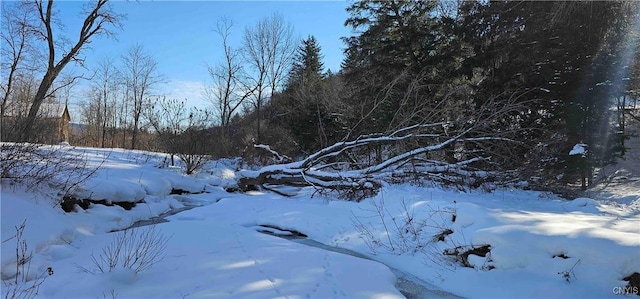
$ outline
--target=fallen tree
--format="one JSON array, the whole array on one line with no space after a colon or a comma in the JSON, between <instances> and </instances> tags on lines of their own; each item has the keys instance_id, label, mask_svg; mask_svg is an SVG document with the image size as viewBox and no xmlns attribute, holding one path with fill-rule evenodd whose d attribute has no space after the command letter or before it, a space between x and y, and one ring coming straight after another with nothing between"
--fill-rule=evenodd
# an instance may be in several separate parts
<instances>
[{"instance_id":1,"label":"fallen tree","mask_svg":"<svg viewBox=\"0 0 640 299\"><path fill-rule=\"evenodd\" d=\"M494 159L498 155L503 155L497 160L505 161L504 153L515 152L511 148L521 144L512 137L523 129L516 126L505 126L504 119L517 116L522 106L517 103L517 97L511 97L505 102L489 101L479 109L471 110L467 119L456 121L446 121L417 124L401 128L387 134L373 134L360 136L354 140L339 142L322 149L300 161L267 166L255 171L244 170L240 172L239 188L244 191L267 188L273 185L302 186L312 186L321 191L336 191L345 198L358 200L376 193L384 182L401 182L410 179L424 179L434 182L448 185L477 187L497 174L501 164Z\"/></svg>"},{"instance_id":2,"label":"fallen tree","mask_svg":"<svg viewBox=\"0 0 640 299\"><path fill-rule=\"evenodd\" d=\"M454 163L448 163L428 158L430 153L441 151L452 145L459 146L468 142L509 141L502 137L463 138L473 129L468 129L443 141L431 145L414 148L375 164L364 167L353 158L353 153L363 148L380 148L388 145L387 150L401 142L442 138L439 134L423 133L419 132L426 128L444 127L448 123L438 123L425 125L417 125L399 130L384 136L364 136L352 141L336 143L315 153L302 161L268 166L256 171L242 171L239 186L243 191L251 190L257 186L270 185L313 186L320 189L339 191L349 197L365 195L373 193L380 187L382 181L402 180L408 177L426 176L433 180L444 182L456 183L462 178L468 180L474 177L486 177L488 173L474 168L473 164L481 162L490 162L490 157L475 156L466 158Z\"/></svg>"}]
</instances>

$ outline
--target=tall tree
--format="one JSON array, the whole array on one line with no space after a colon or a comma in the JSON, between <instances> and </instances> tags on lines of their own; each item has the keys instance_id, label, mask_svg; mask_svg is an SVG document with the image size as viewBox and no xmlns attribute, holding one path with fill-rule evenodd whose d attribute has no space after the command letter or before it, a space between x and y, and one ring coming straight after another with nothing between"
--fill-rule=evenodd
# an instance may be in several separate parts
<instances>
[{"instance_id":1,"label":"tall tree","mask_svg":"<svg viewBox=\"0 0 640 299\"><path fill-rule=\"evenodd\" d=\"M315 37L310 35L307 39L303 40L301 45L297 48L287 82L287 88L292 88L297 85L300 86L311 86L321 81L324 77L321 50Z\"/></svg>"},{"instance_id":2,"label":"tall tree","mask_svg":"<svg viewBox=\"0 0 640 299\"><path fill-rule=\"evenodd\" d=\"M219 20L215 31L221 38L224 55L224 60L215 66L209 66L208 69L212 85L206 90L205 95L213 104L217 111L220 122L223 145L227 145L226 139L228 136L228 128L235 113L255 91L255 87L250 87L247 82L246 73L242 63L242 57L240 51L232 48L229 44L229 40L233 23L227 19Z\"/></svg>"},{"instance_id":3,"label":"tall tree","mask_svg":"<svg viewBox=\"0 0 640 299\"><path fill-rule=\"evenodd\" d=\"M256 142L260 143L260 133L261 111L264 101L268 93L272 96L280 86L289 66L295 47L292 25L286 23L281 15L275 14L262 19L254 26L245 28L243 50L247 61L253 70L251 85L255 87L254 97L253 102L257 117L256 128Z\"/></svg>"},{"instance_id":4,"label":"tall tree","mask_svg":"<svg viewBox=\"0 0 640 299\"><path fill-rule=\"evenodd\" d=\"M96 89L98 106L97 115L97 121L100 127L100 146L104 148L106 144L107 128L114 122L109 120L116 116L115 115L116 99L120 83L121 75L115 64L115 60L110 57L106 57L98 62L94 87Z\"/></svg>"},{"instance_id":5,"label":"tall tree","mask_svg":"<svg viewBox=\"0 0 640 299\"><path fill-rule=\"evenodd\" d=\"M327 145L327 134L332 134L327 132L326 126L329 121L328 116L329 112L326 106L323 89L323 83L324 77L321 50L314 36L310 36L303 40L294 57L292 66L287 81L287 86L284 92L285 103L284 108L287 121L286 126L290 129L302 150L307 151L316 150Z\"/></svg>"},{"instance_id":6,"label":"tall tree","mask_svg":"<svg viewBox=\"0 0 640 299\"><path fill-rule=\"evenodd\" d=\"M10 98L12 97L17 84L24 80L24 76L35 71L32 63L28 63L27 59L33 58L35 51L33 45L36 36L31 28L29 24L33 23L32 16L26 5L12 5L6 2L1 2L2 13L2 27L0 33L3 45L1 48L0 63L0 70L3 79L0 87L2 102L0 108L1 115L0 126L2 133L0 136L6 140L9 134L9 130L4 122Z\"/></svg>"},{"instance_id":7,"label":"tall tree","mask_svg":"<svg viewBox=\"0 0 640 299\"><path fill-rule=\"evenodd\" d=\"M343 72L353 95L349 101L355 109L353 122L357 127L352 134L369 130L384 131L393 127L398 111L414 110L402 102L399 93L404 93L408 85L417 75L427 79L426 85L436 71L436 62L443 58L438 53L440 41L437 34L440 26L433 12L436 7L436 1L403 1L399 0L387 1L368 0L353 3L347 10L351 15L344 24L350 26L357 35L343 39L348 46L345 50L346 58L343 64Z\"/></svg>"},{"instance_id":8,"label":"tall tree","mask_svg":"<svg viewBox=\"0 0 640 299\"><path fill-rule=\"evenodd\" d=\"M163 80L157 69L157 62L150 54L146 53L141 45L137 44L128 49L126 54L122 56L123 68L122 72L127 85L129 101L133 103L133 108L132 113L133 121L131 145L131 149L135 149L142 115L144 106L144 102L151 94L151 90Z\"/></svg>"},{"instance_id":9,"label":"tall tree","mask_svg":"<svg viewBox=\"0 0 640 299\"><path fill-rule=\"evenodd\" d=\"M32 129L40 107L46 97L52 93L51 89L54 82L61 72L67 65L71 61L82 63L82 59L79 55L94 36L101 35L108 35L112 34L109 28L113 26L118 27L120 26L119 20L123 17L114 12L108 4L108 0L98 0L92 3L85 3L84 19L77 39L70 48L64 47L61 43L64 39L58 36L54 35L53 21L54 9L54 1L52 0L45 2L41 0L36 0L29 4L31 12L37 15L38 23L31 26L36 31L36 35L42 40L46 42L48 51L46 56L47 66L36 93L31 102L31 107L24 126L22 130L22 140L27 140L30 138ZM61 52L62 55L56 54Z\"/></svg>"},{"instance_id":10,"label":"tall tree","mask_svg":"<svg viewBox=\"0 0 640 299\"><path fill-rule=\"evenodd\" d=\"M619 65L616 61L621 51L620 35L629 33L629 26L620 26L637 18L637 3L623 2L545 2L504 1L500 2L465 2L466 14L463 27L465 40L470 45L474 45L472 57L464 62L465 69L484 79L475 87L476 101L481 101L509 90L530 90L528 94L520 99L527 102L528 109L501 120L501 127L517 126L534 128L521 136L523 142L540 145L523 154L532 168L545 177L544 182L550 182L562 176L565 182L570 181L572 176L564 175L568 165L568 153L576 143L588 143L591 153L599 152L606 140L605 136L612 134L612 127L607 125L612 99L607 81L614 79L611 66ZM602 155L590 155L585 161L601 166L604 161Z\"/></svg>"}]
</instances>

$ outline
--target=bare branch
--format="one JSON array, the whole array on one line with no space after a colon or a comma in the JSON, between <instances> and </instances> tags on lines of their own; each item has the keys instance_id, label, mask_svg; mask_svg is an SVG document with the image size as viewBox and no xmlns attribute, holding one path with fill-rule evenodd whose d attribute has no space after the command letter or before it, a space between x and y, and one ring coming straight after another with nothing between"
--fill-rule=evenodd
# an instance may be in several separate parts
<instances>
[{"instance_id":1,"label":"bare branch","mask_svg":"<svg viewBox=\"0 0 640 299\"><path fill-rule=\"evenodd\" d=\"M80 62L83 60L78 57L83 48L89 44L92 37L98 35L110 35L111 31L106 26L120 27L119 21L123 16L116 14L107 4L109 0L99 0L92 5L88 4L89 7L77 40L71 48L62 50L63 54L56 63L56 42L65 39L54 35L53 26L53 18L54 0L49 0L45 6L43 0L34 0L33 5L33 9L38 13L40 25L44 26L45 31L39 34L46 41L48 50L48 56L46 57L47 67L36 93L33 98L30 110L22 132L22 140L29 140L31 133L39 108L46 97L56 79L69 62L74 61Z\"/></svg>"}]
</instances>

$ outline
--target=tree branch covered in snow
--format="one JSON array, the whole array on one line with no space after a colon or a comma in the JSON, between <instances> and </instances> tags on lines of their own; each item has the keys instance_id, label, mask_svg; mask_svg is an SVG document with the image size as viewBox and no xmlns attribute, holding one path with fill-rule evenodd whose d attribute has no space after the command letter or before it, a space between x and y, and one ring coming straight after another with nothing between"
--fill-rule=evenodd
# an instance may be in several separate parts
<instances>
[{"instance_id":1,"label":"tree branch covered in snow","mask_svg":"<svg viewBox=\"0 0 640 299\"><path fill-rule=\"evenodd\" d=\"M259 144L254 144L254 148L258 149L262 149L268 152L273 155L277 162L279 163L291 161L291 158L285 155L283 155L276 151L272 149L269 145Z\"/></svg>"},{"instance_id":2,"label":"tree branch covered in snow","mask_svg":"<svg viewBox=\"0 0 640 299\"><path fill-rule=\"evenodd\" d=\"M423 178L445 184L453 184L457 186L479 186L492 174L491 170L498 167L491 157L498 151L504 151L505 147L520 145L510 137L517 132L518 128L500 128L499 120L508 114L517 112L520 107L514 97L512 102L504 103L487 102L481 109L470 114L468 119L417 124L397 129L389 133L363 135L354 140L339 142L322 149L303 160L284 164L267 166L257 171L242 171L238 186L245 191L266 184L301 186L312 186L322 190L338 191L351 198L359 198L372 194L385 182L404 181L408 179ZM268 146L262 145L260 147L273 152Z\"/></svg>"}]
</instances>

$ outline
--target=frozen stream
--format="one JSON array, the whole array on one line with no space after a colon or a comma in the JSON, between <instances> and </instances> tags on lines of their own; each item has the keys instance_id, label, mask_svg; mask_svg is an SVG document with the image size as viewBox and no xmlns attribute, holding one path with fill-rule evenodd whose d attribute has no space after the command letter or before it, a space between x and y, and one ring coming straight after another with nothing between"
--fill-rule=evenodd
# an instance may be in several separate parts
<instances>
[{"instance_id":1,"label":"frozen stream","mask_svg":"<svg viewBox=\"0 0 640 299\"><path fill-rule=\"evenodd\" d=\"M155 217L145 220L140 220L135 222L130 226L124 229L127 229L146 226L161 223L170 222L165 218L167 217L178 214L178 213L192 209L199 206L185 206L185 207L174 209L169 210Z\"/></svg>"},{"instance_id":2,"label":"frozen stream","mask_svg":"<svg viewBox=\"0 0 640 299\"><path fill-rule=\"evenodd\" d=\"M454 294L437 289L437 287L416 277L415 276L392 267L385 265L393 272L397 279L395 286L406 298L411 299L434 298L444 298L448 299L457 298L464 298ZM311 239L286 236L279 236L296 243L338 253L369 260L376 261L364 255L351 250L339 247L330 246Z\"/></svg>"},{"instance_id":3,"label":"frozen stream","mask_svg":"<svg viewBox=\"0 0 640 299\"><path fill-rule=\"evenodd\" d=\"M401 270L385 265L393 272L397 279L395 286L406 298L411 299L434 298L443 298L450 299L463 297L444 291L440 290L435 286ZM373 261L378 262L364 255L354 251L340 247L330 246L305 237L293 236L286 234L281 234L262 231L265 233L279 237L300 244L342 254ZM138 221L128 228L141 227L169 221L165 218L197 207L201 205L192 205L170 210L151 219Z\"/></svg>"}]
</instances>

